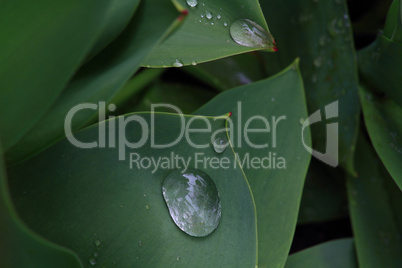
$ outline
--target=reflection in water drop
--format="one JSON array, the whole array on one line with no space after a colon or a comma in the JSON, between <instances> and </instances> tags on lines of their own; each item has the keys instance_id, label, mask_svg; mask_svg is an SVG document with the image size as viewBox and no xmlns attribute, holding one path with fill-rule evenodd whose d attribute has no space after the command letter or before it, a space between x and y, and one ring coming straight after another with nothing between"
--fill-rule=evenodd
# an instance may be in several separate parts
<instances>
[{"instance_id":1,"label":"reflection in water drop","mask_svg":"<svg viewBox=\"0 0 402 268\"><path fill-rule=\"evenodd\" d=\"M187 4L191 7L194 7L198 5L198 1L196 0L187 0Z\"/></svg>"},{"instance_id":2,"label":"reflection in water drop","mask_svg":"<svg viewBox=\"0 0 402 268\"><path fill-rule=\"evenodd\" d=\"M175 171L168 175L164 181L162 189L164 198L168 207L170 215L177 226L183 231L191 236L202 237L209 235L218 227L221 216L221 204L218 191L214 182L208 175L201 171L196 169L188 169L185 172Z\"/></svg>"},{"instance_id":3,"label":"reflection in water drop","mask_svg":"<svg viewBox=\"0 0 402 268\"><path fill-rule=\"evenodd\" d=\"M213 143L213 147L215 151L215 152L219 153L223 153L226 149L229 144L227 140L224 138L217 138Z\"/></svg>"},{"instance_id":4,"label":"reflection in water drop","mask_svg":"<svg viewBox=\"0 0 402 268\"><path fill-rule=\"evenodd\" d=\"M237 44L248 47L263 48L271 49L276 52L275 42L271 34L259 25L251 20L245 19L239 19L231 24L230 29L230 34L233 39Z\"/></svg>"}]
</instances>

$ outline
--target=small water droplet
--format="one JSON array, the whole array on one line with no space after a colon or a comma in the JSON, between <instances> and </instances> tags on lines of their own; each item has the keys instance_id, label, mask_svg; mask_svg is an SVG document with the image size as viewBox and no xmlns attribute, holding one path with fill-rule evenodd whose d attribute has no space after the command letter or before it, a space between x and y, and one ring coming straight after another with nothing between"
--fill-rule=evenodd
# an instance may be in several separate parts
<instances>
[{"instance_id":1,"label":"small water droplet","mask_svg":"<svg viewBox=\"0 0 402 268\"><path fill-rule=\"evenodd\" d=\"M176 258L178 262L179 260L180 262L180 256L179 256Z\"/></svg>"},{"instance_id":2,"label":"small water droplet","mask_svg":"<svg viewBox=\"0 0 402 268\"><path fill-rule=\"evenodd\" d=\"M217 16L217 19L221 19L221 15L219 13Z\"/></svg>"},{"instance_id":3,"label":"small water droplet","mask_svg":"<svg viewBox=\"0 0 402 268\"><path fill-rule=\"evenodd\" d=\"M138 241L140 247L142 247L142 241Z\"/></svg>"},{"instance_id":4,"label":"small water droplet","mask_svg":"<svg viewBox=\"0 0 402 268\"><path fill-rule=\"evenodd\" d=\"M211 25L214 25L213 21L212 23L211 21Z\"/></svg>"},{"instance_id":5,"label":"small water droplet","mask_svg":"<svg viewBox=\"0 0 402 268\"><path fill-rule=\"evenodd\" d=\"M148 211L150 209L149 205L147 205L145 206Z\"/></svg>"},{"instance_id":6,"label":"small water droplet","mask_svg":"<svg viewBox=\"0 0 402 268\"><path fill-rule=\"evenodd\" d=\"M192 63L190 63L194 66L198 64L197 63L196 61L192 61Z\"/></svg>"},{"instance_id":7,"label":"small water droplet","mask_svg":"<svg viewBox=\"0 0 402 268\"><path fill-rule=\"evenodd\" d=\"M94 257L98 257L99 253L98 255L98 252L94 252Z\"/></svg>"},{"instance_id":8,"label":"small water droplet","mask_svg":"<svg viewBox=\"0 0 402 268\"><path fill-rule=\"evenodd\" d=\"M187 4L191 7L196 7L198 5L198 1L196 0L187 0Z\"/></svg>"},{"instance_id":9,"label":"small water droplet","mask_svg":"<svg viewBox=\"0 0 402 268\"><path fill-rule=\"evenodd\" d=\"M212 19L212 14L208 11L206 11L206 15L205 15L207 19Z\"/></svg>"},{"instance_id":10,"label":"small water droplet","mask_svg":"<svg viewBox=\"0 0 402 268\"><path fill-rule=\"evenodd\" d=\"M225 151L229 144L227 140L224 138L217 138L213 143L213 147L215 151L215 152L219 153L223 153Z\"/></svg>"},{"instance_id":11,"label":"small water droplet","mask_svg":"<svg viewBox=\"0 0 402 268\"><path fill-rule=\"evenodd\" d=\"M101 241L99 240L95 240L95 242L94 242L97 248L98 247L101 245Z\"/></svg>"},{"instance_id":12,"label":"small water droplet","mask_svg":"<svg viewBox=\"0 0 402 268\"><path fill-rule=\"evenodd\" d=\"M204 18L204 16L205 15L201 14L201 18ZM200 22L201 22L201 21L200 20Z\"/></svg>"},{"instance_id":13,"label":"small water droplet","mask_svg":"<svg viewBox=\"0 0 402 268\"><path fill-rule=\"evenodd\" d=\"M227 27L228 26L227 22L224 22L224 26Z\"/></svg>"},{"instance_id":14,"label":"small water droplet","mask_svg":"<svg viewBox=\"0 0 402 268\"><path fill-rule=\"evenodd\" d=\"M92 265L96 265L97 263L96 259L92 257L90 258L89 259L89 263Z\"/></svg>"},{"instance_id":15,"label":"small water droplet","mask_svg":"<svg viewBox=\"0 0 402 268\"><path fill-rule=\"evenodd\" d=\"M302 125L305 123L305 119L304 118L300 118L299 120L299 124Z\"/></svg>"},{"instance_id":16,"label":"small water droplet","mask_svg":"<svg viewBox=\"0 0 402 268\"><path fill-rule=\"evenodd\" d=\"M176 60L176 61L172 63L172 66L175 67L182 67L183 65L183 63L177 59Z\"/></svg>"},{"instance_id":17,"label":"small water droplet","mask_svg":"<svg viewBox=\"0 0 402 268\"><path fill-rule=\"evenodd\" d=\"M275 100L274 96L273 98L272 96L271 101L274 102Z\"/></svg>"},{"instance_id":18,"label":"small water droplet","mask_svg":"<svg viewBox=\"0 0 402 268\"><path fill-rule=\"evenodd\" d=\"M259 25L251 20L245 19L239 19L231 24L230 29L230 34L233 39L237 44L248 47L265 48L275 48L274 40L271 34Z\"/></svg>"},{"instance_id":19,"label":"small water droplet","mask_svg":"<svg viewBox=\"0 0 402 268\"><path fill-rule=\"evenodd\" d=\"M214 182L208 175L201 171L196 169L188 168L186 172L176 171L169 174L164 181L162 189L164 199L168 207L170 215L177 226L183 231L191 236L202 237L209 235L218 227L221 216L221 204L218 191Z\"/></svg>"}]
</instances>

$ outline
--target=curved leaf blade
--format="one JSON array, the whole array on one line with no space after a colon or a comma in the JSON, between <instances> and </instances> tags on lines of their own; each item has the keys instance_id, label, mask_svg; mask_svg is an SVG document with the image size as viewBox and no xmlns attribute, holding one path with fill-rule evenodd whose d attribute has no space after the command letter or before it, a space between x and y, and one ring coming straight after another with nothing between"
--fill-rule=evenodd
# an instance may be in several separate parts
<instances>
[{"instance_id":1,"label":"curved leaf blade","mask_svg":"<svg viewBox=\"0 0 402 268\"><path fill-rule=\"evenodd\" d=\"M369 135L374 147L382 162L401 190L402 188L402 168L400 164L402 157L402 123L400 119L402 118L402 108L390 99L381 100L376 97L375 94L368 92L367 87L361 86L359 91L362 105L364 118Z\"/></svg>"},{"instance_id":2,"label":"curved leaf blade","mask_svg":"<svg viewBox=\"0 0 402 268\"><path fill-rule=\"evenodd\" d=\"M359 137L356 159L356 167L359 174L358 178L349 177L347 183L349 202L353 231L355 238L356 248L359 265L362 267L400 267L402 264L402 244L400 235L402 230L402 192L392 180L384 168L369 144L364 137Z\"/></svg>"},{"instance_id":3,"label":"curved leaf blade","mask_svg":"<svg viewBox=\"0 0 402 268\"><path fill-rule=\"evenodd\" d=\"M192 9L185 0L175 0L176 6L180 11L187 10L188 14L180 28L173 33L143 62L143 66L160 67L168 67L177 66L177 62L184 65L196 64L251 51L260 50L262 49L243 46L236 43L232 38L229 31L231 24L238 19L249 19L255 22L267 30L269 30L257 0L234 0L229 2L224 0L211 0L195 1L199 3Z\"/></svg>"},{"instance_id":4,"label":"curved leaf blade","mask_svg":"<svg viewBox=\"0 0 402 268\"><path fill-rule=\"evenodd\" d=\"M74 250L86 266L90 266L89 259L97 253L96 261L98 265L161 267L183 266L188 267L235 266L254 267L256 263L256 237L254 205L249 187L240 169L230 168L215 168L195 162L195 152L207 157L228 158L231 164L235 161L233 153L230 149L219 155L211 148L211 136L204 133L191 133L191 140L197 144L210 144L206 149L194 149L184 138L170 148L159 149L151 148L149 139L144 146L134 149L128 149L125 153L126 161L119 161L118 148L97 148L86 150L77 148L67 141L60 142L37 156L15 167L10 169L10 187L14 203L24 220L33 229L50 240ZM207 173L215 183L219 192L222 206L222 217L218 228L209 236L202 238L191 237L180 230L172 220L162 195L162 182L175 169L184 169L171 161L172 166L154 170L134 164L131 170L129 159L130 153L140 154L141 159L148 158L171 157L172 153L190 161L191 166ZM180 136L182 122L178 115L166 114L155 114L155 144L168 143ZM80 141L89 142L96 138L102 125L106 128L106 133L110 133L108 127L115 128L114 121L126 119L130 116L138 116L150 125L152 120L150 113L128 115L89 128L76 134ZM211 124L212 131L221 130L226 131L225 123L226 117L212 118L185 116L185 124L192 120L191 128L205 128L205 120ZM125 131L116 133L116 139L125 135L130 142L138 141L144 134L138 123L127 124Z\"/></svg>"},{"instance_id":5,"label":"curved leaf blade","mask_svg":"<svg viewBox=\"0 0 402 268\"><path fill-rule=\"evenodd\" d=\"M234 131L234 149L241 163L246 157L262 159L267 156L271 158L271 167L255 169L250 165L243 166L244 172L249 181L256 205L257 212L258 244L258 265L263 267L268 266L279 267L284 265L290 248L297 220L298 211L305 177L310 160L310 156L302 145L302 131L299 122L301 118L306 118L307 112L303 88L303 83L298 66L298 60L289 67L274 77L224 92L195 112L195 114L206 115L216 115L225 111L232 112L231 120ZM261 149L254 148L247 142L243 133L244 129L243 124L255 115L261 116L268 119L272 133L249 133L250 140L259 144L268 142L270 147ZM275 153L277 163L281 157L285 159L286 169L278 168L277 164L272 164ZM310 133L307 127L304 134L306 146L310 146ZM286 116L282 123L278 123L275 131L273 120L279 120L282 116ZM251 128L265 128L260 124L250 123ZM241 102L241 108L237 105Z\"/></svg>"},{"instance_id":6,"label":"curved leaf blade","mask_svg":"<svg viewBox=\"0 0 402 268\"><path fill-rule=\"evenodd\" d=\"M42 0L34 1L25 0L23 1L3 1L0 13L0 39L3 40L0 45L0 79L2 83L0 93L0 125L4 150L6 151L20 139L40 118L48 110L90 50L104 25L102 21L110 3L105 0L98 1L94 0L86 1L72 0L54 1Z\"/></svg>"}]
</instances>

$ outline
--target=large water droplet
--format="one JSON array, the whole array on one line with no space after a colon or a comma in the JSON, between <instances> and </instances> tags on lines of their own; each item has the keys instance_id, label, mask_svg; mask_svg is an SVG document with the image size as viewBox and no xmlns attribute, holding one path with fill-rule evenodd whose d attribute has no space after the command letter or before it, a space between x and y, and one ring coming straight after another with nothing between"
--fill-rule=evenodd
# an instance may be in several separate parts
<instances>
[{"instance_id":1,"label":"large water droplet","mask_svg":"<svg viewBox=\"0 0 402 268\"><path fill-rule=\"evenodd\" d=\"M201 171L196 169L188 169L185 172L175 171L169 174L164 181L162 189L164 198L168 207L170 215L177 226L183 231L191 236L200 237L206 236L213 232L218 226L221 216L221 204L218 191L214 182L208 175Z\"/></svg>"},{"instance_id":2,"label":"large water droplet","mask_svg":"<svg viewBox=\"0 0 402 268\"><path fill-rule=\"evenodd\" d=\"M240 45L248 47L265 48L275 48L275 42L271 34L259 25L251 20L245 19L239 19L231 24L230 29L230 34L234 41Z\"/></svg>"},{"instance_id":3,"label":"large water droplet","mask_svg":"<svg viewBox=\"0 0 402 268\"><path fill-rule=\"evenodd\" d=\"M226 149L229 143L228 142L225 138L217 138L213 143L213 147L215 151L215 152L219 153L223 153Z\"/></svg>"},{"instance_id":4,"label":"large water droplet","mask_svg":"<svg viewBox=\"0 0 402 268\"><path fill-rule=\"evenodd\" d=\"M187 0L187 4L191 7L194 7L198 5L198 1L196 0Z\"/></svg>"}]
</instances>

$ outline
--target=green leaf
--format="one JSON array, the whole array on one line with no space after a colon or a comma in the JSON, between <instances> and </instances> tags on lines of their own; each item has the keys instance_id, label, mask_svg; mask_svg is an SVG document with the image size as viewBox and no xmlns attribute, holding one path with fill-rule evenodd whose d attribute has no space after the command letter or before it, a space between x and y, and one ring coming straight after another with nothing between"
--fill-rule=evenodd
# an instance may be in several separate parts
<instances>
[{"instance_id":1,"label":"green leaf","mask_svg":"<svg viewBox=\"0 0 402 268\"><path fill-rule=\"evenodd\" d=\"M357 268L356 256L354 250L353 239L340 239L321 244L313 247L294 254L289 257L286 263L285 268L339 268Z\"/></svg>"},{"instance_id":2,"label":"green leaf","mask_svg":"<svg viewBox=\"0 0 402 268\"><path fill-rule=\"evenodd\" d=\"M36 125L7 155L7 161L11 163L21 160L36 153L51 144L64 137L64 123L67 113L75 106L82 103L97 103L101 101L109 102L113 97L139 68L140 63L152 49L161 39L168 27L176 17L175 12L168 12L175 9L172 5L164 0L155 0L153 1L144 1L140 6L133 19L120 37L116 40L105 50L84 66L76 75L54 105ZM85 109L76 114L72 122L74 130L78 130L94 120L97 115L96 111L89 109ZM155 9L157 3L161 8Z\"/></svg>"},{"instance_id":3,"label":"green leaf","mask_svg":"<svg viewBox=\"0 0 402 268\"><path fill-rule=\"evenodd\" d=\"M358 55L359 57L359 69L363 82L371 87L373 90L383 92L390 96L397 104L402 106L402 92L400 89L402 82L402 61L400 60L402 57L402 44L399 44L389 39L383 35L379 35L375 42L366 48L360 51Z\"/></svg>"},{"instance_id":4,"label":"green leaf","mask_svg":"<svg viewBox=\"0 0 402 268\"><path fill-rule=\"evenodd\" d=\"M1 83L0 98L0 127L3 145L5 151L17 142L30 128L34 126L43 114L48 110L90 50L104 25L102 21L111 1L100 0L92 0L88 1L72 0L53 1L45 0L32 1L28 0L14 1L2 1L2 7L0 11L0 40L0 79Z\"/></svg>"},{"instance_id":5,"label":"green leaf","mask_svg":"<svg viewBox=\"0 0 402 268\"><path fill-rule=\"evenodd\" d=\"M0 267L31 267L35 268L48 267L58 267L62 268L81 267L80 263L76 256L69 251L46 241L32 232L23 225L16 214L11 203L8 187L5 164L4 165L2 148L0 146L0 238Z\"/></svg>"},{"instance_id":6,"label":"green leaf","mask_svg":"<svg viewBox=\"0 0 402 268\"><path fill-rule=\"evenodd\" d=\"M118 1L112 1L107 13L104 18L105 26L102 32L94 46L89 54L89 59L95 55L102 50L114 40L124 29L127 26L140 2L140 0L122 0Z\"/></svg>"},{"instance_id":7,"label":"green leaf","mask_svg":"<svg viewBox=\"0 0 402 268\"><path fill-rule=\"evenodd\" d=\"M302 145L302 131L299 122L301 118L306 118L307 113L303 88L303 82L298 67L298 60L288 68L274 77L224 92L194 113L204 115L216 115L226 111L232 112L231 120L233 124L235 145L234 150L238 155L239 161L242 162L248 155L249 159L271 157L271 166L266 169L244 165L244 172L249 181L255 201L257 210L258 244L258 265L262 267L280 267L284 265L290 248L297 219L298 211L305 177L310 160L310 156ZM259 144L268 143L269 148L257 149L248 144L243 133L246 121L257 114L269 120L271 133L249 133L248 137L252 143ZM264 128L264 124L259 121L253 121L249 124L249 128ZM304 137L307 146L310 146L310 130L305 129ZM286 167L278 168L278 163L282 157L286 161ZM277 122L275 129L273 119ZM279 119L286 115L286 119Z\"/></svg>"},{"instance_id":8,"label":"green leaf","mask_svg":"<svg viewBox=\"0 0 402 268\"><path fill-rule=\"evenodd\" d=\"M370 46L358 52L359 66L359 71L363 81L371 90L385 93L391 97L397 104L402 106L402 91L399 89L402 82L402 63L400 60L402 57L402 19L401 14L402 6L400 0L394 0L389 10L385 26L384 33L379 35L375 41Z\"/></svg>"},{"instance_id":9,"label":"green leaf","mask_svg":"<svg viewBox=\"0 0 402 268\"><path fill-rule=\"evenodd\" d=\"M386 21L383 34L389 39L397 43L402 44L402 5L401 0L394 0L389 10Z\"/></svg>"},{"instance_id":10,"label":"green leaf","mask_svg":"<svg viewBox=\"0 0 402 268\"><path fill-rule=\"evenodd\" d=\"M197 65L198 66L190 66L183 68L183 70L220 91L222 91L264 79L266 75L264 71L262 58L260 54L252 53L247 53L218 60Z\"/></svg>"},{"instance_id":11,"label":"green leaf","mask_svg":"<svg viewBox=\"0 0 402 268\"><path fill-rule=\"evenodd\" d=\"M315 223L336 219L348 216L348 206L345 183L345 175L343 171L338 169L334 169L312 158L306 178L306 181L304 186L298 219L298 224Z\"/></svg>"},{"instance_id":12,"label":"green leaf","mask_svg":"<svg viewBox=\"0 0 402 268\"><path fill-rule=\"evenodd\" d=\"M189 6L185 0L175 0L174 2L180 11L187 10L188 14L180 28L172 34L143 62L143 66L162 67L188 65L209 61L233 55L263 49L256 47L248 47L240 45L233 40L230 33L230 28L233 22L239 19L248 19L255 22L267 31L269 30L257 0L235 0L231 1L219 0L210 0L196 1L198 4L193 8Z\"/></svg>"},{"instance_id":13,"label":"green leaf","mask_svg":"<svg viewBox=\"0 0 402 268\"><path fill-rule=\"evenodd\" d=\"M104 148L80 149L66 141L62 141L35 157L10 169L10 188L15 206L25 222L34 230L45 237L76 252L85 265L90 267L90 261L96 261L99 266L137 267L212 267L216 266L241 267L254 267L256 263L256 233L255 210L250 189L241 169L232 167L236 160L230 147L223 154L217 154L211 147L211 136L205 133L191 132L189 137L193 143L210 145L203 149L195 149L183 138L169 148L151 148L149 134L137 123L140 121L150 126L152 115L147 113L140 113L114 119L89 128L76 134L78 141L91 142L98 139L99 130L105 127L105 133L109 133L109 127L114 129L116 121L135 119L115 133L120 142L124 142L123 135L132 143L139 141L144 134L147 139L145 144L119 154L119 142L117 148ZM190 161L190 167L199 169L209 175L216 185L221 200L222 214L219 226L211 235L203 238L191 237L179 229L172 220L162 194L162 182L175 169L183 170L182 162L169 161L170 166L153 170L154 166L146 168L151 156L156 161L161 157L171 158L173 154ZM155 128L151 130L155 135L155 144L165 144L174 141L181 133L182 121L180 116L169 114L156 114L154 118ZM219 131L226 131L225 123L227 117L212 118L185 116L183 120L186 125L191 123L191 129L205 128L206 121L210 123L212 132ZM215 168L210 164L196 163L196 153L201 154L198 159L205 157L227 158L230 163L230 168ZM135 163L136 155L128 156L132 153L139 154L139 162ZM125 160L118 160L123 155ZM140 161L145 161L143 167Z\"/></svg>"},{"instance_id":14,"label":"green leaf","mask_svg":"<svg viewBox=\"0 0 402 268\"><path fill-rule=\"evenodd\" d=\"M400 164L402 156L402 107L398 105L393 101L389 99L380 99L374 94L370 92L363 86L360 87L360 94L366 126L372 142L377 153L385 166L401 190L402 188L402 168Z\"/></svg>"},{"instance_id":15,"label":"green leaf","mask_svg":"<svg viewBox=\"0 0 402 268\"><path fill-rule=\"evenodd\" d=\"M353 155L359 121L359 102L357 90L358 86L358 81L352 33L348 16L346 1L325 1L297 0L273 1L263 0L261 3L264 13L270 22L270 27L277 40L279 51L274 54L265 54L267 70L271 73L275 73L288 64L296 57L300 57L300 67L306 91L308 109L310 114L335 101L339 101L339 115L338 119L339 125L339 163L353 174ZM314 149L324 153L327 140L324 124L311 125Z\"/></svg>"},{"instance_id":16,"label":"green leaf","mask_svg":"<svg viewBox=\"0 0 402 268\"><path fill-rule=\"evenodd\" d=\"M356 153L356 167L359 177L355 178L349 177L347 184L352 224L355 240L358 260L361 267L402 267L402 244L401 240L402 222L402 193L377 158L375 153L364 137L360 137Z\"/></svg>"}]
</instances>

